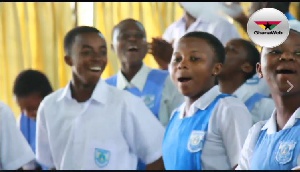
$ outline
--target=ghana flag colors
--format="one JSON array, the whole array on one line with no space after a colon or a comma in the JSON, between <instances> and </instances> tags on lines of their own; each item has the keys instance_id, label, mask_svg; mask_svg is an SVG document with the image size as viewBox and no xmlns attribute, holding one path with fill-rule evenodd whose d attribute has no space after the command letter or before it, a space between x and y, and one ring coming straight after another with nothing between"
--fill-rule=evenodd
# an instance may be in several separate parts
<instances>
[{"instance_id":1,"label":"ghana flag colors","mask_svg":"<svg viewBox=\"0 0 300 172\"><path fill-rule=\"evenodd\" d=\"M271 30L277 26L281 21L255 21L255 23L261 27L261 28L265 30L269 28L269 30Z\"/></svg>"}]
</instances>

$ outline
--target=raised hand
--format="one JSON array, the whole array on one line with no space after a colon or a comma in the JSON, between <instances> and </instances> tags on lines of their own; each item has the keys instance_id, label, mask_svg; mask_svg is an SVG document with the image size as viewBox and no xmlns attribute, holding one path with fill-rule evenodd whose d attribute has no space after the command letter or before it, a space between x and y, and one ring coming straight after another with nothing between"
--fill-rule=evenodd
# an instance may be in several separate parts
<instances>
[{"instance_id":1,"label":"raised hand","mask_svg":"<svg viewBox=\"0 0 300 172\"><path fill-rule=\"evenodd\" d=\"M160 38L152 38L152 42L149 45L149 53L153 55L156 61L161 69L166 70L168 69L168 65L171 60L172 55L173 51L173 49L172 44Z\"/></svg>"}]
</instances>

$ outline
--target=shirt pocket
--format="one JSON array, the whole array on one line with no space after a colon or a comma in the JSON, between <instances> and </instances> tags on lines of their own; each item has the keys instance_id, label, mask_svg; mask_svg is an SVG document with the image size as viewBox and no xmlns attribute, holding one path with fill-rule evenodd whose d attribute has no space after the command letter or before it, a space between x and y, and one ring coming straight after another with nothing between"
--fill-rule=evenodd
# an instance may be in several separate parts
<instances>
[{"instance_id":1,"label":"shirt pocket","mask_svg":"<svg viewBox=\"0 0 300 172\"><path fill-rule=\"evenodd\" d=\"M111 170L116 169L118 164L117 159L118 156L121 151L121 148L117 146L117 144L113 141L104 141L106 142L100 141L90 141L90 142L85 145L87 145L86 150L84 153L85 158L84 159L85 162L83 166L83 169L94 170Z\"/></svg>"}]
</instances>

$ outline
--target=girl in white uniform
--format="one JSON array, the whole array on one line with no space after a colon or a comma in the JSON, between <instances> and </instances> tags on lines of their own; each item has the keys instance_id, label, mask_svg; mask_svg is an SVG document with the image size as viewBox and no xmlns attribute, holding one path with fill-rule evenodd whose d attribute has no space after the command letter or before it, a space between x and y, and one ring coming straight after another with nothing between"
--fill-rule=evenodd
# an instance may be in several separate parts
<instances>
[{"instance_id":1,"label":"girl in white uniform","mask_svg":"<svg viewBox=\"0 0 300 172\"><path fill-rule=\"evenodd\" d=\"M190 32L181 38L178 44L175 48L170 67L170 71L172 79L178 89L185 97L185 102L177 109L174 112L167 127L163 143L163 159L166 170L230 170L236 167L246 135L252 124L251 115L244 104L238 99L230 95L221 93L215 83L216 76L220 73L225 56L225 51L221 42L214 36L206 32Z\"/></svg>"},{"instance_id":2,"label":"girl in white uniform","mask_svg":"<svg viewBox=\"0 0 300 172\"><path fill-rule=\"evenodd\" d=\"M299 29L296 29L292 23L290 23L291 30L288 37L285 42L278 46L273 48L269 48L263 47L261 55L261 61L258 67L259 76L266 78L268 84L270 88L273 99L274 99L276 108L268 121L262 121L255 124L250 130L247 138L243 147L241 159L237 169L248 170L290 170L299 165L300 153L300 81L300 36Z\"/></svg>"}]
</instances>

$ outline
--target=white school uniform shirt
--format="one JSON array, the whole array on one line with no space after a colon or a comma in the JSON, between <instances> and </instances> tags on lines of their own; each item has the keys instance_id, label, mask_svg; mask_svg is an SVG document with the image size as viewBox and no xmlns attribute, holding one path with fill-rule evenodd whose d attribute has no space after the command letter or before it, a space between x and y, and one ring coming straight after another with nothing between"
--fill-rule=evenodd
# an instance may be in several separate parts
<instances>
[{"instance_id":1,"label":"white school uniform shirt","mask_svg":"<svg viewBox=\"0 0 300 172\"><path fill-rule=\"evenodd\" d=\"M276 115L276 110L274 110L269 120L263 121L261 121L257 123L250 129L246 140L242 150L241 157L241 158L238 165L237 170L249 170L250 168L252 155L260 132L263 130L267 130L266 134L273 134L277 132ZM300 118L300 108L298 108L293 114L285 125L282 130L284 130L293 127L296 122L297 121L295 120Z\"/></svg>"},{"instance_id":2,"label":"white school uniform shirt","mask_svg":"<svg viewBox=\"0 0 300 172\"><path fill-rule=\"evenodd\" d=\"M240 36L235 26L225 19L226 18L220 17L215 16L214 20L211 20L202 16L203 17L198 17L195 22L190 25L190 26L186 31L186 22L184 18L184 17L173 23L166 29L163 35L163 39L170 43L174 40L173 47L177 43L179 39L187 33L189 32L198 31L207 32L217 37L222 43L225 46L228 41L235 38L240 38Z\"/></svg>"},{"instance_id":3,"label":"white school uniform shirt","mask_svg":"<svg viewBox=\"0 0 300 172\"><path fill-rule=\"evenodd\" d=\"M182 104L184 101L184 97L180 92L179 94L178 90L173 83L168 75L164 83L164 87L162 92L162 96L160 105L159 114L158 114L160 122L165 126L168 124L172 111ZM121 71L118 71L117 76L117 82L116 86L117 88L122 90L126 88L127 87L131 88L130 87L134 86L138 88L141 92L144 88L147 80L148 75L152 69L147 66L144 63L141 68L137 73L132 79L129 83Z\"/></svg>"},{"instance_id":4,"label":"white school uniform shirt","mask_svg":"<svg viewBox=\"0 0 300 172\"><path fill-rule=\"evenodd\" d=\"M260 79L259 78L257 73L252 78L248 79L245 84L246 84L249 89L249 90L254 91L258 93L262 94L268 97L270 97L271 94L270 89L265 78L260 78ZM259 82L256 84L248 84L246 83L249 82L251 83L251 79L252 80L254 79L256 79L254 80L259 79L259 80Z\"/></svg>"},{"instance_id":5,"label":"white school uniform shirt","mask_svg":"<svg viewBox=\"0 0 300 172\"><path fill-rule=\"evenodd\" d=\"M28 144L26 140L17 126L13 113L9 107L5 104L1 102L0 103L0 170L16 170L29 163L35 159L35 156L33 152Z\"/></svg>"},{"instance_id":6,"label":"white school uniform shirt","mask_svg":"<svg viewBox=\"0 0 300 172\"><path fill-rule=\"evenodd\" d=\"M102 170L136 170L138 157L148 165L159 159L162 155L162 142L165 129L147 107L142 100L128 92L121 90L109 85L100 78L90 99L84 103L79 103L71 97L70 83L64 88L54 92L45 98L42 102L38 110L36 144L37 149L36 154L38 162L42 163L49 167L54 167L58 170L84 170L89 169ZM96 159L100 155L104 155L105 158L100 161Z\"/></svg>"},{"instance_id":7,"label":"white school uniform shirt","mask_svg":"<svg viewBox=\"0 0 300 172\"><path fill-rule=\"evenodd\" d=\"M261 100L256 102L252 110L251 111L253 124L257 123L258 121L262 121L266 120L270 118L272 113L275 108L275 106L274 102L272 98L262 98ZM251 89L254 87L251 85L243 84L232 94L234 95L245 103L251 96L257 92L259 92L254 89Z\"/></svg>"},{"instance_id":8,"label":"white school uniform shirt","mask_svg":"<svg viewBox=\"0 0 300 172\"><path fill-rule=\"evenodd\" d=\"M207 134L201 157L202 165L202 170L232 169L236 165L237 165L240 158L240 153L248 132L252 125L251 119L251 115L242 101L232 96L231 96L220 99L213 110L209 121ZM192 104L188 112L185 117L190 117L196 113L198 109L204 109L213 102L216 97L221 93L219 90L218 86L215 86L207 92ZM183 118L185 103L184 103L178 108L179 112L179 116Z\"/></svg>"}]
</instances>

